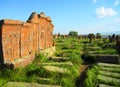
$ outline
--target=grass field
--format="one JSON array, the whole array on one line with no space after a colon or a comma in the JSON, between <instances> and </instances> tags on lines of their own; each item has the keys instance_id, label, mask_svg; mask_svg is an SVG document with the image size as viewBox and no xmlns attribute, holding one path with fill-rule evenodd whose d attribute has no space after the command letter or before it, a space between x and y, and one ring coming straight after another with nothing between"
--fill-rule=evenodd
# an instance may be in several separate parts
<instances>
[{"instance_id":1,"label":"grass field","mask_svg":"<svg viewBox=\"0 0 120 87\"><path fill-rule=\"evenodd\" d=\"M76 78L80 75L79 68L82 62L81 56L81 52L83 44L80 44L80 40L75 38L68 38L66 39L60 38L56 39L55 38L56 48L56 52L54 56L53 54L53 58L47 58L49 57L42 55L44 54L36 54L36 57L32 64L29 65L23 68L19 68L14 70L9 69L5 69L1 71L0 72L0 86L2 86L7 83L10 82L22 82L35 83L42 84L53 85L57 85L65 87L75 87ZM54 58L56 57L57 59Z\"/></svg>"},{"instance_id":2,"label":"grass field","mask_svg":"<svg viewBox=\"0 0 120 87\"><path fill-rule=\"evenodd\" d=\"M27 84L28 83L34 83L48 85L54 85L65 87L76 87L76 81L81 74L79 70L82 64L87 63L91 65L86 71L86 77L84 81L83 80L85 87L92 87L103 86L105 85L110 87L114 86L115 87L119 87L120 75L120 65L118 62L117 64L101 63L97 62L97 57L93 55L101 55L104 57L106 56L104 55L112 56L117 55L119 58L119 55L117 51L113 48L115 44L116 43L109 43L109 45L105 44L104 39L101 39L101 41L97 40L95 40L91 43L89 43L89 39L79 39L75 37L70 37L66 38L60 37L55 39L54 40L54 41L56 45L56 50L55 54L51 57L50 58L42 54L36 54L36 57L34 61L29 65L23 68L18 68L13 70L9 69L4 69L0 71L0 87L3 86L8 83L10 84L14 82L16 83L18 82ZM116 63L116 61L113 62ZM109 60L111 59L106 59ZM111 45L111 49L110 47Z\"/></svg>"}]
</instances>

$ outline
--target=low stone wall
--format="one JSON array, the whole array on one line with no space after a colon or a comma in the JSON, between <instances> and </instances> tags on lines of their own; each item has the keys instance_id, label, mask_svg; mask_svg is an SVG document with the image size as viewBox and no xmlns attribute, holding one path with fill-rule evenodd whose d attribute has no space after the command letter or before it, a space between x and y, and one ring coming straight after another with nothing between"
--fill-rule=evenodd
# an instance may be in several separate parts
<instances>
[{"instance_id":1,"label":"low stone wall","mask_svg":"<svg viewBox=\"0 0 120 87\"><path fill-rule=\"evenodd\" d=\"M96 54L98 55L93 55L95 59L96 62L109 63L120 63L120 56L119 55L115 55L105 54L107 55L103 54Z\"/></svg>"},{"instance_id":2,"label":"low stone wall","mask_svg":"<svg viewBox=\"0 0 120 87\"><path fill-rule=\"evenodd\" d=\"M19 67L23 67L27 66L27 65L32 63L34 61L36 53L41 53L49 57L53 56L55 52L55 46L48 48L40 51L34 52L28 55L22 57L15 60L10 63L8 63L0 65L1 66L0 69L2 69L6 67L6 68L10 68L13 69L14 67L14 69Z\"/></svg>"},{"instance_id":3,"label":"low stone wall","mask_svg":"<svg viewBox=\"0 0 120 87\"><path fill-rule=\"evenodd\" d=\"M35 53L32 53L32 54L25 56L14 61L12 63L14 66L14 68L27 66L27 65L32 63L35 58Z\"/></svg>"},{"instance_id":4,"label":"low stone wall","mask_svg":"<svg viewBox=\"0 0 120 87\"><path fill-rule=\"evenodd\" d=\"M116 64L120 63L120 56L116 54L117 55L105 54L90 54L88 55L82 55L83 60L88 62L88 61L92 63L112 63Z\"/></svg>"},{"instance_id":5,"label":"low stone wall","mask_svg":"<svg viewBox=\"0 0 120 87\"><path fill-rule=\"evenodd\" d=\"M45 49L39 52L42 53L47 56L50 57L55 53L55 46L53 46L53 47Z\"/></svg>"},{"instance_id":6,"label":"low stone wall","mask_svg":"<svg viewBox=\"0 0 120 87\"><path fill-rule=\"evenodd\" d=\"M36 55L35 51L34 53L31 53L31 54L18 59L18 60L13 61L12 63L14 66L14 68L21 67L23 67L33 62L35 58L35 53ZM53 56L53 55L55 52L55 46L42 50L39 52L38 53L41 53L49 57Z\"/></svg>"}]
</instances>

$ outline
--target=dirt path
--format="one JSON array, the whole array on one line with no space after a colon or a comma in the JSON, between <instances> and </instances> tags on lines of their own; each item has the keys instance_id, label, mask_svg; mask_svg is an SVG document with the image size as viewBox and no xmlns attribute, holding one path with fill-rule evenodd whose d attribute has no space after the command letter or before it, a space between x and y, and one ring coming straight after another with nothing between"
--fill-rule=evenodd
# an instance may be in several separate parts
<instances>
[{"instance_id":1,"label":"dirt path","mask_svg":"<svg viewBox=\"0 0 120 87\"><path fill-rule=\"evenodd\" d=\"M86 77L86 72L88 68L90 65L88 64L84 64L80 66L80 76L77 80L76 83L76 87L84 87L84 81Z\"/></svg>"}]
</instances>

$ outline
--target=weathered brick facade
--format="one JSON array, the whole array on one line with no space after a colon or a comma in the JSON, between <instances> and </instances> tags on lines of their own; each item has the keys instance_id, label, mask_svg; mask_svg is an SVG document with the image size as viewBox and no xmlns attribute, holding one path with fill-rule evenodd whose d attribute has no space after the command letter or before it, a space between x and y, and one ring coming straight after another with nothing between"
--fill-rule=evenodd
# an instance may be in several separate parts
<instances>
[{"instance_id":1,"label":"weathered brick facade","mask_svg":"<svg viewBox=\"0 0 120 87\"><path fill-rule=\"evenodd\" d=\"M19 66L20 65L25 65L29 64L33 59L34 61L35 56L35 52L48 48L52 47L53 43L53 27L54 27L51 21L50 17L46 17L44 13L36 14L34 11L26 22L22 22L17 20L0 20L0 62L4 64L7 63L11 63L15 65L15 67Z\"/></svg>"}]
</instances>

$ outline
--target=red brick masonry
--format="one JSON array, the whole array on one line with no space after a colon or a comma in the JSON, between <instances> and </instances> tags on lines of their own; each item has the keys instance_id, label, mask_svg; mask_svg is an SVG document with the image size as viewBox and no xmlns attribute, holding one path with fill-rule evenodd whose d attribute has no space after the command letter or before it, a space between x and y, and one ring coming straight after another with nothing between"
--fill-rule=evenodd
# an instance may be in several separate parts
<instances>
[{"instance_id":1,"label":"red brick masonry","mask_svg":"<svg viewBox=\"0 0 120 87\"><path fill-rule=\"evenodd\" d=\"M11 64L11 63L15 65L15 67L16 67L23 63L23 65L27 65L28 64L33 60L34 60L35 56L35 52L37 51L44 50L44 49L52 47L53 43L53 31L54 25L53 25L51 20L50 17L45 16L45 14L43 12L39 14L37 14L34 12L33 12L27 21L28 22L24 22L16 20L0 20L0 59L1 63L6 64L6 63ZM25 60L25 64L24 64L22 60ZM22 63L20 62L21 60L22 62Z\"/></svg>"}]
</instances>

